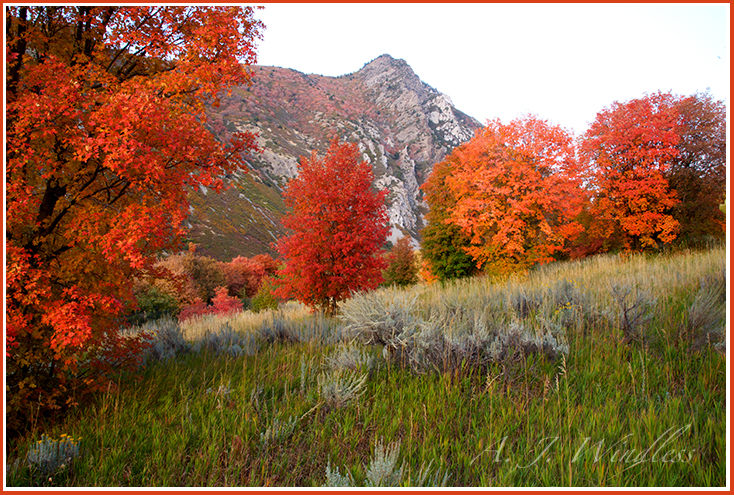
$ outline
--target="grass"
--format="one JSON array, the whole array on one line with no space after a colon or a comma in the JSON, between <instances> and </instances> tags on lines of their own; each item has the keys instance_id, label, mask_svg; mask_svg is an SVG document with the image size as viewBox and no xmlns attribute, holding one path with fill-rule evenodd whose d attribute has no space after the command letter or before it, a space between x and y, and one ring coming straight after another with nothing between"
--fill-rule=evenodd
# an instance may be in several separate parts
<instances>
[{"instance_id":1,"label":"grass","mask_svg":"<svg viewBox=\"0 0 734 495\"><path fill-rule=\"evenodd\" d=\"M182 325L180 352L154 359L138 376L131 376L62 422L12 445L6 470L8 486L372 486L380 484L509 487L582 486L586 487L719 486L726 485L726 440L725 253L724 249L656 256L602 256L578 262L559 263L501 280L484 278L359 295L344 305L341 320L319 319L292 302L279 312L236 315L227 319L205 318ZM26 455L41 438L80 437L78 456L51 474L31 466ZM251 352L232 353L197 344L224 328L256 343ZM538 339L551 334L557 348L522 345L523 339ZM377 309L389 309L390 318L377 318ZM499 351L496 342L511 342Z\"/></svg>"}]
</instances>

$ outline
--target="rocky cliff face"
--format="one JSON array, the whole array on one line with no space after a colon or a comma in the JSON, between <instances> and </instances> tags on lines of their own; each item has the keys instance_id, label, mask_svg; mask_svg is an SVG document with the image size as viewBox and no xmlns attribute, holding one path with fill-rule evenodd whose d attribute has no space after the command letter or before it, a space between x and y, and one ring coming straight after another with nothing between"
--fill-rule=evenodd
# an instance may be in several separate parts
<instances>
[{"instance_id":1,"label":"rocky cliff face","mask_svg":"<svg viewBox=\"0 0 734 495\"><path fill-rule=\"evenodd\" d=\"M286 182L296 175L299 156L309 156L311 151L324 152L334 137L358 143L364 160L370 163L376 178L376 187L387 189L392 243L406 234L417 240L426 209L420 189L435 163L443 159L454 147L471 138L481 124L455 108L449 97L422 82L405 61L382 55L354 73L336 78L304 74L288 69L265 67L254 67L252 86L239 88L223 99L220 107L211 111L213 131L225 140L236 130L257 131L263 153L250 160L250 174L237 174L229 178L233 187L219 198L201 191L192 193L191 238L202 246L202 250L223 260L235 255L270 251L269 243L284 234L278 222L284 211L279 194Z\"/></svg>"}]
</instances>

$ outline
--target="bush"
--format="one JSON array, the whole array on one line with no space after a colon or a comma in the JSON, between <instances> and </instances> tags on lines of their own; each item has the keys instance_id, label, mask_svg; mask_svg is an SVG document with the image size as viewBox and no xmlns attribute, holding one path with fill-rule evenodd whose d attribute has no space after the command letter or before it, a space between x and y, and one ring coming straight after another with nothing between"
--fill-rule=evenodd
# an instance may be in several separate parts
<instances>
[{"instance_id":1,"label":"bush","mask_svg":"<svg viewBox=\"0 0 734 495\"><path fill-rule=\"evenodd\" d=\"M554 359L568 353L568 347L561 337L562 330L550 324L537 323L533 326L519 321L506 322L490 320L482 308L476 310L445 306L433 309L428 320L421 317L417 310L417 295L395 294L391 297L376 292L355 297L345 304L341 317L346 322L345 333L359 337L364 343L382 345L385 359L421 372L431 369L442 371L456 369L468 361L482 368L492 362L511 361L522 355L542 354Z\"/></svg>"},{"instance_id":2,"label":"bush","mask_svg":"<svg viewBox=\"0 0 734 495\"><path fill-rule=\"evenodd\" d=\"M362 371L368 372L374 367L375 361L373 356L369 355L365 350L354 344L341 344L334 353L326 357L326 366L333 370L341 370Z\"/></svg>"},{"instance_id":3,"label":"bush","mask_svg":"<svg viewBox=\"0 0 734 495\"><path fill-rule=\"evenodd\" d=\"M31 448L27 454L26 459L31 467L36 469L37 474L45 478L68 465L79 455L79 440L62 433L60 440L51 439L44 434L38 442Z\"/></svg>"},{"instance_id":4,"label":"bush","mask_svg":"<svg viewBox=\"0 0 734 495\"><path fill-rule=\"evenodd\" d=\"M726 321L726 287L725 272L718 277L710 276L702 279L694 298L687 310L687 318L679 324L678 333L679 340L688 346L691 351L698 351L708 346L712 346L715 350L725 353Z\"/></svg>"},{"instance_id":5,"label":"bush","mask_svg":"<svg viewBox=\"0 0 734 495\"><path fill-rule=\"evenodd\" d=\"M329 407L336 408L343 407L359 398L365 391L364 387L368 378L368 374L358 374L352 371L335 370L321 373L317 378L317 386L320 396Z\"/></svg>"},{"instance_id":6,"label":"bush","mask_svg":"<svg viewBox=\"0 0 734 495\"><path fill-rule=\"evenodd\" d=\"M216 289L216 294L212 300L212 305L207 305L200 299L196 301L192 304L184 308L179 315L179 320L184 321L189 318L197 316L212 315L226 315L241 311L243 308L241 300L235 297L228 296L226 287L220 287Z\"/></svg>"},{"instance_id":7,"label":"bush","mask_svg":"<svg viewBox=\"0 0 734 495\"><path fill-rule=\"evenodd\" d=\"M195 351L199 352L203 350L214 353L219 354L227 353L233 357L238 357L242 355L254 355L259 349L259 344L255 335L249 334L242 334L235 331L227 322L218 327L215 331L209 332L202 338L193 344Z\"/></svg>"},{"instance_id":8,"label":"bush","mask_svg":"<svg viewBox=\"0 0 734 495\"><path fill-rule=\"evenodd\" d=\"M418 265L415 253L411 245L408 237L403 237L399 239L388 257L388 267L383 272L383 276L384 280L382 285L386 286L395 285L400 287L404 287L418 283Z\"/></svg>"},{"instance_id":9,"label":"bush","mask_svg":"<svg viewBox=\"0 0 734 495\"><path fill-rule=\"evenodd\" d=\"M171 294L154 285L147 284L134 295L139 308L127 318L128 324L135 325L140 325L146 322L146 321L175 316L179 313L180 309L177 299Z\"/></svg>"},{"instance_id":10,"label":"bush","mask_svg":"<svg viewBox=\"0 0 734 495\"><path fill-rule=\"evenodd\" d=\"M365 486L370 487L397 487L406 485L420 487L438 486L445 487L448 481L448 472L442 477L438 472L431 476L431 463L427 467L423 465L415 478L409 477L405 479L404 475L405 469L405 462L397 467L401 444L400 439L385 446L382 439L375 443L374 452L369 466L364 466L366 473ZM346 476L340 474L338 467L332 471L330 460L326 469L326 483L323 487L355 487L355 481L351 474L346 470Z\"/></svg>"},{"instance_id":11,"label":"bush","mask_svg":"<svg viewBox=\"0 0 734 495\"><path fill-rule=\"evenodd\" d=\"M272 283L269 279L265 279L262 285L255 296L251 300L250 310L256 313L265 310L278 308L278 301L273 292L273 287Z\"/></svg>"}]
</instances>

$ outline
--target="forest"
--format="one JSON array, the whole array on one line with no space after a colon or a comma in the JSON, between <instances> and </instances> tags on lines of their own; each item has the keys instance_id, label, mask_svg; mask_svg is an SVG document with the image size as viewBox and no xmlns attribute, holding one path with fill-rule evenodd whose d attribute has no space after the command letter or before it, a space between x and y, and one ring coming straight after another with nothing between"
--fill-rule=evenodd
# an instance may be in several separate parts
<instances>
[{"instance_id":1,"label":"forest","mask_svg":"<svg viewBox=\"0 0 734 495\"><path fill-rule=\"evenodd\" d=\"M18 7L6 8L6 279L5 362L6 474L8 486L623 486L720 486L726 483L726 105L705 92L690 95L656 92L601 108L586 133L578 136L534 114L505 123L495 118L436 165L422 187L429 210L419 247L404 238L390 246L385 197L355 143L335 137L327 152L300 158L299 174L284 187L286 234L273 245L278 255L237 256L224 263L202 255L186 240L187 192L202 187L219 192L227 174L245 169L248 156L259 152L255 134L228 131L225 141L212 132L205 110L231 89L248 85L264 28L254 8L230 6Z\"/></svg>"}]
</instances>

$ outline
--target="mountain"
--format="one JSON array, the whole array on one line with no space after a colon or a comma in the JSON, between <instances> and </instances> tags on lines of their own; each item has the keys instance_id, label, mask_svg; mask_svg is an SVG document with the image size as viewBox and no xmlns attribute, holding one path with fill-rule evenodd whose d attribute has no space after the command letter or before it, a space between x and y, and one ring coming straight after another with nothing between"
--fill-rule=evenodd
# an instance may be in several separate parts
<instances>
[{"instance_id":1,"label":"mountain","mask_svg":"<svg viewBox=\"0 0 734 495\"><path fill-rule=\"evenodd\" d=\"M334 137L358 143L364 159L370 163L376 178L375 187L387 189L392 242L407 234L417 241L427 208L419 188L431 172L433 165L443 159L454 147L471 138L481 124L454 107L450 98L421 81L405 61L383 55L364 65L358 72L338 77L329 77L302 73L289 69L259 66L252 67L252 85L236 88L228 95L222 97L220 106L209 110L211 129L224 141L234 132L248 130L259 134L258 142L263 151L249 160L249 171L235 173L225 179L233 187L219 195L203 189L191 192L190 239L198 244L201 252L223 260L230 260L233 256L272 253L271 243L285 233L279 221L286 211L280 193L289 179L296 176L299 157L310 155L311 151L325 152Z\"/></svg>"}]
</instances>

